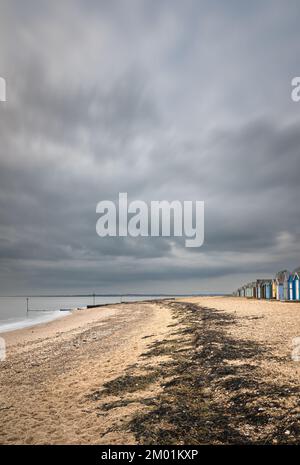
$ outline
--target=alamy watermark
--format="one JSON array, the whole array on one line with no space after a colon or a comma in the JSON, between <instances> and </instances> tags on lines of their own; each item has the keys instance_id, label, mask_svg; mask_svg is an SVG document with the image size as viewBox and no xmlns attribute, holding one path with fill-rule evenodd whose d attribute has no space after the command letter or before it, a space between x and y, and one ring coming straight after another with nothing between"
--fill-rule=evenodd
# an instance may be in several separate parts
<instances>
[{"instance_id":1,"label":"alamy watermark","mask_svg":"<svg viewBox=\"0 0 300 465\"><path fill-rule=\"evenodd\" d=\"M6 344L4 338L0 337L0 362L3 361L5 361L6 357Z\"/></svg>"},{"instance_id":2,"label":"alamy watermark","mask_svg":"<svg viewBox=\"0 0 300 465\"><path fill-rule=\"evenodd\" d=\"M291 97L294 102L299 102L300 100L300 77L294 77L291 82L292 88L293 88L291 93Z\"/></svg>"},{"instance_id":3,"label":"alamy watermark","mask_svg":"<svg viewBox=\"0 0 300 465\"><path fill-rule=\"evenodd\" d=\"M202 247L204 240L204 201L182 201L176 200L170 201L151 201L149 206L145 201L135 200L129 203L127 193L119 193L118 205L112 201L105 200L98 203L95 211L101 215L97 221L96 226L97 234L101 237L124 237L128 236L135 237L185 237L185 247Z\"/></svg>"},{"instance_id":4,"label":"alamy watermark","mask_svg":"<svg viewBox=\"0 0 300 465\"><path fill-rule=\"evenodd\" d=\"M0 77L0 102L6 102L6 82L4 78Z\"/></svg>"}]
</instances>

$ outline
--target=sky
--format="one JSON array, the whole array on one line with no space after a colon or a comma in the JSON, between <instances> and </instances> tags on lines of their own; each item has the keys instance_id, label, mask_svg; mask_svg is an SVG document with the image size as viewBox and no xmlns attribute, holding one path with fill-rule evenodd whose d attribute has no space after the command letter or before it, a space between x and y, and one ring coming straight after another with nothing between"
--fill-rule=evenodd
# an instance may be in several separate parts
<instances>
[{"instance_id":1,"label":"sky","mask_svg":"<svg viewBox=\"0 0 300 465\"><path fill-rule=\"evenodd\" d=\"M176 293L231 292L245 282L274 276L278 270L300 267L299 179L300 173L300 104L291 100L291 79L300 75L300 9L298 0L225 1L204 0L72 0L0 0L0 76L6 79L8 101L0 103L0 294L89 292L110 293ZM201 248L186 248L181 238L99 237L96 233L96 204L102 200L117 200L119 192L127 192L130 200L199 200L205 202L205 242Z\"/></svg>"}]
</instances>

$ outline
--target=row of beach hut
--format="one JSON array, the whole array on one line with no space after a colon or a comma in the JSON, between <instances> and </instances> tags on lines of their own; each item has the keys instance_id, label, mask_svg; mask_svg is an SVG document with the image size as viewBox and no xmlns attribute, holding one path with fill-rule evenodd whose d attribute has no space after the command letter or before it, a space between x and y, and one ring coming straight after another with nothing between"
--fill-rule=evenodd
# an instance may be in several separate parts
<instances>
[{"instance_id":1,"label":"row of beach hut","mask_svg":"<svg viewBox=\"0 0 300 465\"><path fill-rule=\"evenodd\" d=\"M240 297L263 299L269 300L274 299L282 301L300 301L300 267L291 272L285 270L278 272L274 278L270 279L258 279L239 288L235 294Z\"/></svg>"}]
</instances>

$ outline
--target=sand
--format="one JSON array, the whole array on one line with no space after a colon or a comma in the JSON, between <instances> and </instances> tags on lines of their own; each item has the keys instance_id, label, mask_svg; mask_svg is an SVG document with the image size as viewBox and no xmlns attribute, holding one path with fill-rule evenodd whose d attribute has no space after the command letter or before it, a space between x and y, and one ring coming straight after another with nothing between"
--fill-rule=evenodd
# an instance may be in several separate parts
<instances>
[{"instance_id":1,"label":"sand","mask_svg":"<svg viewBox=\"0 0 300 465\"><path fill-rule=\"evenodd\" d=\"M153 304L143 303L133 303L76 311L71 315L42 325L2 334L7 344L7 358L5 362L0 362L0 444L87 444L91 443L99 444L108 442L107 435L112 419L99 416L93 402L88 399L88 395L100 388L104 383L123 373L130 365L135 364L149 342L160 338L168 330L167 326L171 321L171 313L169 309L164 310ZM131 433L110 435L110 442L135 443Z\"/></svg>"},{"instance_id":2,"label":"sand","mask_svg":"<svg viewBox=\"0 0 300 465\"><path fill-rule=\"evenodd\" d=\"M230 334L240 339L245 339L257 342L268 348L269 353L283 361L273 362L271 368L267 362L260 362L262 368L271 369L271 376L287 377L287 381L293 381L300 384L300 340L299 343L299 362L292 360L292 351L296 355L294 348L293 342L295 338L300 337L300 303L296 302L289 302L271 301L231 297L203 297L199 298L189 298L188 301L202 306L226 311L238 318L238 324L226 329Z\"/></svg>"},{"instance_id":3,"label":"sand","mask_svg":"<svg viewBox=\"0 0 300 465\"><path fill-rule=\"evenodd\" d=\"M227 338L257 344L265 349L267 355L255 357L255 353L250 361L261 379L273 386L298 386L300 379L300 363L292 359L293 339L300 336L300 304L250 300L230 297L193 297L180 299L175 302L129 303L78 311L61 319L34 327L2 334L7 344L7 360L0 363L0 444L137 444L139 440L136 428L129 427L130 421L140 414L142 419L151 408L147 404L146 400L159 398L167 385L168 350L162 356L156 349L161 343L179 353L182 349L176 338L183 326L182 320L176 314L176 303L189 302L208 313L212 308L235 317L231 324L223 323L222 331ZM212 401L226 404L232 392L226 391L217 380L210 394ZM264 426L243 423L239 430L254 440L262 437ZM299 398L292 394L282 401L282 408L295 409ZM198 365L200 379L206 376L205 367L214 368L204 361L203 370L200 361ZM243 362L242 356L225 361L226 365ZM202 325L199 332L211 331L212 326ZM181 352L181 363L192 352ZM150 375L156 367L161 367L155 376ZM184 373L177 377L180 382L184 383ZM251 368L246 374L248 381L252 374ZM175 390L171 391L171 405ZM278 415L278 406L275 412L269 414ZM150 351L151 357L143 356ZM215 342L210 341L212 349ZM109 383L110 389L104 388Z\"/></svg>"}]
</instances>

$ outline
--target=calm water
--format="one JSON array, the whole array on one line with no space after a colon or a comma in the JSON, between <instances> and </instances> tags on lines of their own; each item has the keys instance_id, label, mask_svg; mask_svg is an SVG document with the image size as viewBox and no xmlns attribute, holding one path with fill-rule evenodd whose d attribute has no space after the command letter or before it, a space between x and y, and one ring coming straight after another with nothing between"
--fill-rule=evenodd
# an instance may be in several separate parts
<instances>
[{"instance_id":1,"label":"calm water","mask_svg":"<svg viewBox=\"0 0 300 465\"><path fill-rule=\"evenodd\" d=\"M65 316L68 312L61 312L60 309L66 309L83 308L94 303L93 297L29 297L29 311L27 314L27 303L25 297L0 297L0 333L6 331L22 328L48 321ZM116 303L120 303L121 299L119 296L105 297L99 297L95 296L95 304ZM155 299L160 297L138 296L121 297L123 302L137 301Z\"/></svg>"}]
</instances>

